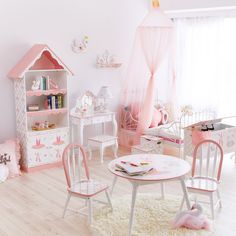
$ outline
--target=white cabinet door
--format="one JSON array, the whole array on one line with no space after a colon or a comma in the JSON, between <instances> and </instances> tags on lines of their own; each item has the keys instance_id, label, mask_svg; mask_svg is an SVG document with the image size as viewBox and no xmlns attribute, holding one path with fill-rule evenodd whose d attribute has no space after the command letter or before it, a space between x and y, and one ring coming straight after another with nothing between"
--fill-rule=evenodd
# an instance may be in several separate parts
<instances>
[{"instance_id":1,"label":"white cabinet door","mask_svg":"<svg viewBox=\"0 0 236 236\"><path fill-rule=\"evenodd\" d=\"M67 128L62 128L64 129L59 129L47 131L39 132L35 132L28 134L27 141L27 164L28 168L45 164L60 162L61 160L63 151L69 141L69 129Z\"/></svg>"}]
</instances>

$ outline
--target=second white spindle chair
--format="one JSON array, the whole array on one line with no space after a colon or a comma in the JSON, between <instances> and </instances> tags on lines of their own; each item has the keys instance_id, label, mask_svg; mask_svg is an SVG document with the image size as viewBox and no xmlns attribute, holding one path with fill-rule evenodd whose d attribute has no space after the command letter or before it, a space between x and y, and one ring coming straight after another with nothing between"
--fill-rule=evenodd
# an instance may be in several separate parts
<instances>
[{"instance_id":1,"label":"second white spindle chair","mask_svg":"<svg viewBox=\"0 0 236 236\"><path fill-rule=\"evenodd\" d=\"M217 206L222 207L222 205L218 186L219 186L221 174L223 159L223 150L221 146L215 141L211 140L204 140L197 144L194 150L193 157L193 162L192 167L191 178L186 181L186 187L190 193L206 195L210 198L210 205L211 209L212 219L214 219L214 211ZM214 193L216 193L217 200L214 204ZM181 209L184 202L184 198L181 205Z\"/></svg>"}]
</instances>

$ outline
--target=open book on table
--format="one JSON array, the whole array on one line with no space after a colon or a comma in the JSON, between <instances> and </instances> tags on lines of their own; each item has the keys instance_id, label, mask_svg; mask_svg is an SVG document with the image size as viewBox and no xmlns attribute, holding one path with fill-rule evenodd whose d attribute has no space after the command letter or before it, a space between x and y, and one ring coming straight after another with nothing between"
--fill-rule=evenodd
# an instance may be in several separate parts
<instances>
[{"instance_id":1,"label":"open book on table","mask_svg":"<svg viewBox=\"0 0 236 236\"><path fill-rule=\"evenodd\" d=\"M122 161L123 162L116 163L116 165L115 165L117 169L115 170L120 171L126 173L131 176L138 175L143 175L147 173L153 169L153 167L151 163L142 164L136 163L134 164L130 162L126 162Z\"/></svg>"}]
</instances>

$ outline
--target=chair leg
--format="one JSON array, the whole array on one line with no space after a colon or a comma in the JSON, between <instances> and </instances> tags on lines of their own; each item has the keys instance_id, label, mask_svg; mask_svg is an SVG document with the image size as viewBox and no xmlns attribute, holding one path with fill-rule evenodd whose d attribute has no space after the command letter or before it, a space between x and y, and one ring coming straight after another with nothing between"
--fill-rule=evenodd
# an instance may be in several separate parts
<instances>
[{"instance_id":1,"label":"chair leg","mask_svg":"<svg viewBox=\"0 0 236 236\"><path fill-rule=\"evenodd\" d=\"M62 215L63 219L65 216L66 210L68 206L71 196L71 195L72 194L68 193L66 202L64 208L63 213L63 217Z\"/></svg>"},{"instance_id":2,"label":"chair leg","mask_svg":"<svg viewBox=\"0 0 236 236\"><path fill-rule=\"evenodd\" d=\"M112 210L113 210L112 203L110 198L109 193L106 188L105 192L108 202Z\"/></svg>"},{"instance_id":3,"label":"chair leg","mask_svg":"<svg viewBox=\"0 0 236 236\"><path fill-rule=\"evenodd\" d=\"M214 219L214 204L213 199L213 195L211 192L210 199L210 205L211 209L212 219Z\"/></svg>"},{"instance_id":4,"label":"chair leg","mask_svg":"<svg viewBox=\"0 0 236 236\"><path fill-rule=\"evenodd\" d=\"M218 188L217 191L216 191L219 203L220 208L222 208L222 203L219 190Z\"/></svg>"},{"instance_id":5,"label":"chair leg","mask_svg":"<svg viewBox=\"0 0 236 236\"><path fill-rule=\"evenodd\" d=\"M103 158L104 150L104 146L102 145L100 145L100 155L101 163L103 163Z\"/></svg>"},{"instance_id":6,"label":"chair leg","mask_svg":"<svg viewBox=\"0 0 236 236\"><path fill-rule=\"evenodd\" d=\"M117 181L117 178L119 177L115 176L114 176L111 189L110 194L112 196L115 185Z\"/></svg>"},{"instance_id":7,"label":"chair leg","mask_svg":"<svg viewBox=\"0 0 236 236\"><path fill-rule=\"evenodd\" d=\"M165 199L165 187L163 182L160 183L161 187L161 195L162 199Z\"/></svg>"},{"instance_id":8,"label":"chair leg","mask_svg":"<svg viewBox=\"0 0 236 236\"><path fill-rule=\"evenodd\" d=\"M89 225L91 225L93 220L93 215L92 204L92 200L90 197L88 200L88 205L89 203L88 208L89 212L88 213L88 221Z\"/></svg>"},{"instance_id":9,"label":"chair leg","mask_svg":"<svg viewBox=\"0 0 236 236\"><path fill-rule=\"evenodd\" d=\"M115 159L116 158L118 157L117 154L118 148L118 144L117 139L114 146L113 147L113 151Z\"/></svg>"},{"instance_id":10,"label":"chair leg","mask_svg":"<svg viewBox=\"0 0 236 236\"><path fill-rule=\"evenodd\" d=\"M93 159L92 158L92 150L90 145L88 143L88 148L89 156L89 160Z\"/></svg>"}]
</instances>

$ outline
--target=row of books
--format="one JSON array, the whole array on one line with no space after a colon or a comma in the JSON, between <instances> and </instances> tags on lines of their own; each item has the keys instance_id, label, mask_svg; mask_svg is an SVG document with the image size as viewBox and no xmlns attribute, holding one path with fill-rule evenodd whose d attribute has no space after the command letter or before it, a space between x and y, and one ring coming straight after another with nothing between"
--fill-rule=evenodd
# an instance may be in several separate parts
<instances>
[{"instance_id":1,"label":"row of books","mask_svg":"<svg viewBox=\"0 0 236 236\"><path fill-rule=\"evenodd\" d=\"M45 109L58 109L63 108L63 95L59 94L60 95L51 95L47 96L47 99L45 101Z\"/></svg>"},{"instance_id":2,"label":"row of books","mask_svg":"<svg viewBox=\"0 0 236 236\"><path fill-rule=\"evenodd\" d=\"M152 170L153 170L153 165L150 163L134 163L122 161L120 163L116 163L116 171L120 171L126 173L126 174L131 176L142 175L146 174Z\"/></svg>"}]
</instances>

